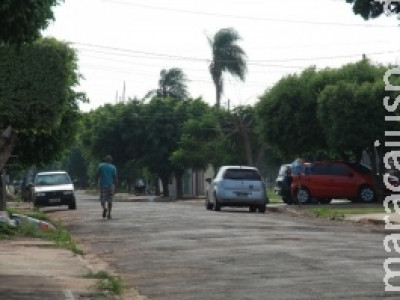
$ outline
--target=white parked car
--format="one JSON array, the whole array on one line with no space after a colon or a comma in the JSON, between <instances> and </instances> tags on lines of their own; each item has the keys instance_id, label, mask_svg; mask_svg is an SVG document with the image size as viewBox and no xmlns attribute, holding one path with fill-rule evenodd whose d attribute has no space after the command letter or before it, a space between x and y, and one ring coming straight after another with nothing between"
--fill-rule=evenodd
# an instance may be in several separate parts
<instances>
[{"instance_id":1,"label":"white parked car","mask_svg":"<svg viewBox=\"0 0 400 300\"><path fill-rule=\"evenodd\" d=\"M52 172L41 172L36 175L34 184L32 187L32 194L33 202L35 206L49 206L68 205L68 209L76 209L76 200L74 192L74 186L72 181L70 177L67 172L63 171L54 171Z\"/></svg>"},{"instance_id":2,"label":"white parked car","mask_svg":"<svg viewBox=\"0 0 400 300\"><path fill-rule=\"evenodd\" d=\"M219 211L223 206L242 207L248 207L251 212L257 211L264 213L266 209L266 205L269 201L266 192L266 185L258 169L254 167L246 166L222 166L218 171L214 179L208 178L206 180L209 184L206 192L205 207L209 210Z\"/></svg>"}]
</instances>

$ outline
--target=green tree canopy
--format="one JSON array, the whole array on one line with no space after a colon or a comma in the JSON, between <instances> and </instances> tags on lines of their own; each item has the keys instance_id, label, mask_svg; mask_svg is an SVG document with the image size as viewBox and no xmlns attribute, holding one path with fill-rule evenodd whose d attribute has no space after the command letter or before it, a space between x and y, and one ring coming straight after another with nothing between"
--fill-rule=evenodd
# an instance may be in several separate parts
<instances>
[{"instance_id":1,"label":"green tree canopy","mask_svg":"<svg viewBox=\"0 0 400 300\"><path fill-rule=\"evenodd\" d=\"M186 83L188 79L181 69L177 68L172 68L168 70L164 69L160 72L160 78L158 84L158 88L149 92L145 98L152 96L156 96L164 99L168 97L173 98L182 99L187 99L189 96Z\"/></svg>"},{"instance_id":2,"label":"green tree canopy","mask_svg":"<svg viewBox=\"0 0 400 300\"><path fill-rule=\"evenodd\" d=\"M143 142L145 137L145 130L144 125L145 119L143 115L143 102L133 99L125 103L121 103L114 105L107 104L92 111L86 114L83 123L82 144L84 148L84 153L92 163L91 168L91 177L95 178L95 171L98 163L102 161L105 156L109 154L113 157L113 161L118 169L120 182L125 183L129 186L136 174L131 170L138 170L141 166L141 160L145 151Z\"/></svg>"},{"instance_id":3,"label":"green tree canopy","mask_svg":"<svg viewBox=\"0 0 400 300\"><path fill-rule=\"evenodd\" d=\"M291 75L281 80L270 90L263 95L258 105L259 128L265 140L279 150L283 157L287 159L292 159L297 156L307 156L311 158L317 158L321 155L326 156L342 157L346 154L360 157L361 151L373 146L373 141L382 137L385 130L385 110L382 103L385 91L383 84L383 76L388 67L373 65L365 58L358 62L346 65L338 69L327 69L319 71L312 69L307 70L299 75Z\"/></svg>"},{"instance_id":4,"label":"green tree canopy","mask_svg":"<svg viewBox=\"0 0 400 300\"><path fill-rule=\"evenodd\" d=\"M85 101L85 95L74 90L80 80L77 71L77 60L75 51L66 44L52 39L43 39L30 44L24 44L18 49L4 44L0 46L0 129L11 125L18 134L18 144L14 154L19 155L19 161L25 164L47 162L58 157L65 147L73 142L76 133L79 116L78 101Z\"/></svg>"},{"instance_id":5,"label":"green tree canopy","mask_svg":"<svg viewBox=\"0 0 400 300\"><path fill-rule=\"evenodd\" d=\"M281 80L261 97L257 105L258 129L264 141L279 151L284 159L290 159L299 155L305 155L309 152L313 151L317 151L325 148L325 139L323 135L322 130L317 118L317 96L322 87L329 78L328 74L322 73L318 73L313 67L304 71L299 75L290 75L281 79Z\"/></svg>"},{"instance_id":6,"label":"green tree canopy","mask_svg":"<svg viewBox=\"0 0 400 300\"><path fill-rule=\"evenodd\" d=\"M19 45L25 42L32 42L40 37L40 31L46 28L50 21L54 19L52 8L62 2L62 0L2 0L0 3L0 42Z\"/></svg>"},{"instance_id":7,"label":"green tree canopy","mask_svg":"<svg viewBox=\"0 0 400 300\"><path fill-rule=\"evenodd\" d=\"M327 146L341 157L344 158L349 155L357 157L359 162L363 150L368 149L373 150L374 140L383 140L386 124L384 116L386 112L381 100L384 96L384 87L383 82L379 81L372 83L368 82L358 83L344 81L340 81L333 85L328 85L320 94L318 98L318 117L327 141Z\"/></svg>"}]
</instances>

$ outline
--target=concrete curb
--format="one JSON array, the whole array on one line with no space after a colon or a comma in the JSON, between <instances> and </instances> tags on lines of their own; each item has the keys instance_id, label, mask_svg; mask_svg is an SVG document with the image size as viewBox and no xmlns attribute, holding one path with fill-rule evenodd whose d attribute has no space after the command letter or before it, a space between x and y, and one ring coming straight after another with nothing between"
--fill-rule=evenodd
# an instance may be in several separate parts
<instances>
[{"instance_id":1,"label":"concrete curb","mask_svg":"<svg viewBox=\"0 0 400 300\"><path fill-rule=\"evenodd\" d=\"M383 226L386 224L384 218L385 216L389 216L390 222L394 224L400 224L400 214L395 213L387 214L382 213L360 214L350 214L344 215L344 218L332 219L327 218L319 217L312 213L301 208L297 208L281 206L273 206L267 207L267 211L278 213L282 213L295 216L306 217L319 218L331 221L344 221L361 224L362 225L368 225Z\"/></svg>"}]
</instances>

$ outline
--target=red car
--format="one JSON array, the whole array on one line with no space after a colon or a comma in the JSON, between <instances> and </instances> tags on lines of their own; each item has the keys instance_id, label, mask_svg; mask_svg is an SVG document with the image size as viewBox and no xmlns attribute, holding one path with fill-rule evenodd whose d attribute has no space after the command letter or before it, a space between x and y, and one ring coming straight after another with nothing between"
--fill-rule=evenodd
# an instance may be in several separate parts
<instances>
[{"instance_id":1,"label":"red car","mask_svg":"<svg viewBox=\"0 0 400 300\"><path fill-rule=\"evenodd\" d=\"M340 161L323 161L306 164L303 175L293 176L291 190L296 202L304 203L311 202L329 203L333 198L338 199L348 199L353 201L372 202L376 200L376 191L372 173L370 169L360 164Z\"/></svg>"}]
</instances>

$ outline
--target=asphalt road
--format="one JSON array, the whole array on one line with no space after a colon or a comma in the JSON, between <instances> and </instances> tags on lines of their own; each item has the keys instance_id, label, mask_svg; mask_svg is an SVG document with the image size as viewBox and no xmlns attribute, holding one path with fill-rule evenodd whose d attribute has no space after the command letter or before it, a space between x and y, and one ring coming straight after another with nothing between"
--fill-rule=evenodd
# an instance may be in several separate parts
<instances>
[{"instance_id":1,"label":"asphalt road","mask_svg":"<svg viewBox=\"0 0 400 300\"><path fill-rule=\"evenodd\" d=\"M113 220L101 219L101 209L96 197L80 193L78 197L78 207L76 211L56 210L49 215L61 219L73 236L103 259L122 276L126 285L138 289L140 294L150 299L355 299L400 299L400 294L385 294L383 280L384 275L383 262L388 256L383 247L383 240L387 233L370 226L292 216L279 213L249 213L247 209L237 209L223 208L221 212L206 211L201 201L187 201L160 203L152 202L114 202Z\"/></svg>"}]
</instances>

